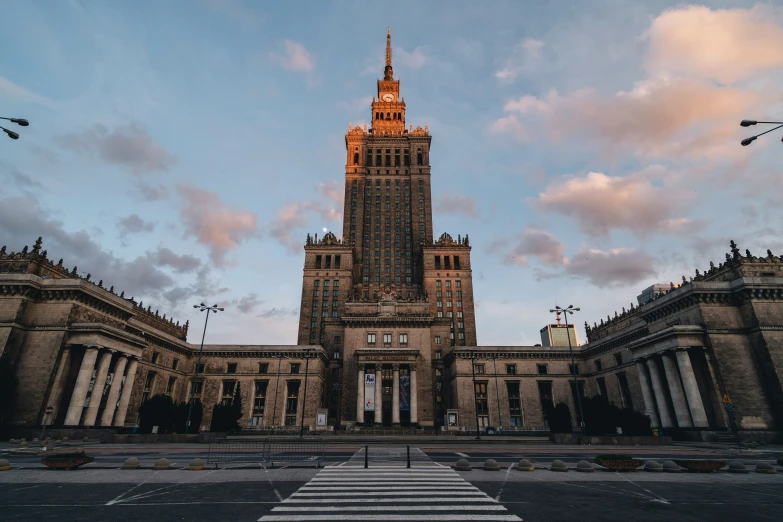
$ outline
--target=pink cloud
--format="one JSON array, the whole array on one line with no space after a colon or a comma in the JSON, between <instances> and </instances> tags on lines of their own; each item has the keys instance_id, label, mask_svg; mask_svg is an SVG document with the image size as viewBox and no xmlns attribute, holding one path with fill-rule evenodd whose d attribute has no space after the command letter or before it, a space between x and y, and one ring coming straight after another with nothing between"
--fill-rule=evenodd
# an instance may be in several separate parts
<instances>
[{"instance_id":1,"label":"pink cloud","mask_svg":"<svg viewBox=\"0 0 783 522\"><path fill-rule=\"evenodd\" d=\"M655 19L646 34L649 44L646 66L651 74L682 74L714 79L724 83L731 83L750 78L756 73L783 66L783 10L758 5L751 9L712 10L704 6L693 5L667 10Z\"/></svg>"},{"instance_id":2,"label":"pink cloud","mask_svg":"<svg viewBox=\"0 0 783 522\"><path fill-rule=\"evenodd\" d=\"M479 213L477 206L477 202L475 198L454 193L443 192L437 200L436 207L436 212L443 214L451 213L456 214L461 214L472 217L478 217Z\"/></svg>"},{"instance_id":3,"label":"pink cloud","mask_svg":"<svg viewBox=\"0 0 783 522\"><path fill-rule=\"evenodd\" d=\"M487 251L492 254L500 254L504 264L527 266L531 256L536 258L542 264L553 266L559 266L563 264L565 247L554 235L538 228L531 225L512 238L495 242Z\"/></svg>"},{"instance_id":4,"label":"pink cloud","mask_svg":"<svg viewBox=\"0 0 783 522\"><path fill-rule=\"evenodd\" d=\"M288 40L283 41L285 53L282 55L272 52L269 53L270 58L284 68L291 71L308 73L314 71L315 67L315 60L302 44Z\"/></svg>"},{"instance_id":5,"label":"pink cloud","mask_svg":"<svg viewBox=\"0 0 783 522\"><path fill-rule=\"evenodd\" d=\"M601 173L592 172L580 177L572 177L564 181L554 182L532 202L533 207L540 211L556 213L573 218L584 234L594 237L607 236L612 229L626 230L639 237L645 238L656 233L669 233L692 232L702 229L701 223L686 218L685 214L689 197L681 191L676 190L677 178L659 167L652 167L646 170L627 176L612 177Z\"/></svg>"},{"instance_id":6,"label":"pink cloud","mask_svg":"<svg viewBox=\"0 0 783 522\"><path fill-rule=\"evenodd\" d=\"M229 251L237 248L242 241L260 236L256 214L249 211L229 208L220 199L217 194L199 188L188 184L176 184L177 191L182 199L182 205L180 211L180 216L184 224L186 236L192 236L210 249L210 258L215 265L222 266L235 263L226 262L225 256Z\"/></svg>"},{"instance_id":7,"label":"pink cloud","mask_svg":"<svg viewBox=\"0 0 783 522\"><path fill-rule=\"evenodd\" d=\"M291 253L300 253L304 243L304 237L294 237L294 232L302 231L309 225L308 214L318 214L322 220L330 222L341 222L343 215L341 210L344 203L344 191L343 184L336 180L331 180L318 186L317 190L325 201L318 201L312 200L289 203L280 208L275 217L268 225L269 233L275 239Z\"/></svg>"}]
</instances>

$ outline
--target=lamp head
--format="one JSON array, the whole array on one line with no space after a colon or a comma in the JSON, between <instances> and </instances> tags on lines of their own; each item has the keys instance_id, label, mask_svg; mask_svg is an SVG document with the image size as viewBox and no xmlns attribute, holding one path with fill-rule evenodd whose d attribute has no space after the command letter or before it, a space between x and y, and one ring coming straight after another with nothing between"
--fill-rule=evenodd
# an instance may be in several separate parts
<instances>
[{"instance_id":1,"label":"lamp head","mask_svg":"<svg viewBox=\"0 0 783 522\"><path fill-rule=\"evenodd\" d=\"M758 124L757 123L757 121L751 120L742 120L740 124L743 127L747 127Z\"/></svg>"},{"instance_id":2,"label":"lamp head","mask_svg":"<svg viewBox=\"0 0 783 522\"><path fill-rule=\"evenodd\" d=\"M10 138L16 140L19 138L19 134L13 131L8 130L3 128L3 130L9 137Z\"/></svg>"},{"instance_id":3,"label":"lamp head","mask_svg":"<svg viewBox=\"0 0 783 522\"><path fill-rule=\"evenodd\" d=\"M752 136L754 137L747 138L741 141L741 145L743 146L747 146L748 145L757 139L757 137L756 136Z\"/></svg>"}]
</instances>

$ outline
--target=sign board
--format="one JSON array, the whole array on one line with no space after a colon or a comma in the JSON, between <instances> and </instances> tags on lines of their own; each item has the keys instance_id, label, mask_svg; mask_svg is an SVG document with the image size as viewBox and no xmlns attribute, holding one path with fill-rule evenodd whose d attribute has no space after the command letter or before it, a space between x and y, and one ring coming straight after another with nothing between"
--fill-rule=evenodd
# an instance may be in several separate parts
<instances>
[{"instance_id":1,"label":"sign board","mask_svg":"<svg viewBox=\"0 0 783 522\"><path fill-rule=\"evenodd\" d=\"M375 373L366 373L365 376L365 384L364 395L365 411L375 411L375 388L376 384L375 379Z\"/></svg>"},{"instance_id":2,"label":"sign board","mask_svg":"<svg viewBox=\"0 0 783 522\"><path fill-rule=\"evenodd\" d=\"M723 399L723 403L726 404L731 404L732 402L728 395L726 394L724 394Z\"/></svg>"},{"instance_id":3,"label":"sign board","mask_svg":"<svg viewBox=\"0 0 783 522\"><path fill-rule=\"evenodd\" d=\"M248 426L251 426L252 424L252 418L248 418L247 421Z\"/></svg>"},{"instance_id":4,"label":"sign board","mask_svg":"<svg viewBox=\"0 0 783 522\"><path fill-rule=\"evenodd\" d=\"M317 412L316 425L319 426L326 426L327 422L327 415L328 411L326 410L319 410Z\"/></svg>"},{"instance_id":5,"label":"sign board","mask_svg":"<svg viewBox=\"0 0 783 522\"><path fill-rule=\"evenodd\" d=\"M54 409L52 405L46 407L45 412L46 415L50 415L52 414Z\"/></svg>"},{"instance_id":6,"label":"sign board","mask_svg":"<svg viewBox=\"0 0 783 522\"><path fill-rule=\"evenodd\" d=\"M152 429L151 433L153 434L157 434L158 432L158 426L153 426Z\"/></svg>"}]
</instances>

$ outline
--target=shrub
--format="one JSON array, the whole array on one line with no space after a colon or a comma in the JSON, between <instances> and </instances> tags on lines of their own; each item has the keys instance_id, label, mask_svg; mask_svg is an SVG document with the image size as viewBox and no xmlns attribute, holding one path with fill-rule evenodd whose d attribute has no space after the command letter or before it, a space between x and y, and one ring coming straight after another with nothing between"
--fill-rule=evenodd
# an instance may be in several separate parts
<instances>
[{"instance_id":1,"label":"shrub","mask_svg":"<svg viewBox=\"0 0 783 522\"><path fill-rule=\"evenodd\" d=\"M585 419L585 435L615 435L617 426L622 429L622 435L637 436L651 435L651 425L650 420L646 415L628 408L621 409L611 403L605 396L599 395L582 399L582 406Z\"/></svg>"},{"instance_id":2,"label":"shrub","mask_svg":"<svg viewBox=\"0 0 783 522\"><path fill-rule=\"evenodd\" d=\"M152 432L153 426L158 426L158 433L161 434L171 433L174 428L175 406L170 396L164 395L156 395L143 402L139 408L139 433L148 434Z\"/></svg>"},{"instance_id":3,"label":"shrub","mask_svg":"<svg viewBox=\"0 0 783 522\"><path fill-rule=\"evenodd\" d=\"M547 418L549 425L550 433L572 433L573 429L571 419L570 409L566 403L559 403L554 407L549 407L547 414Z\"/></svg>"},{"instance_id":4,"label":"shrub","mask_svg":"<svg viewBox=\"0 0 783 522\"><path fill-rule=\"evenodd\" d=\"M190 409L190 402L184 402L176 404L175 409L174 425L175 433L183 434L188 433L193 434L199 431L203 417L203 408L200 400L194 398L192 409L190 412L190 429L186 430L188 413Z\"/></svg>"},{"instance_id":5,"label":"shrub","mask_svg":"<svg viewBox=\"0 0 783 522\"><path fill-rule=\"evenodd\" d=\"M241 391L241 384L238 382L236 386L234 397L231 403L225 405L217 403L213 408L210 431L219 432L235 433L239 431L241 427L238 421L243 417Z\"/></svg>"}]
</instances>

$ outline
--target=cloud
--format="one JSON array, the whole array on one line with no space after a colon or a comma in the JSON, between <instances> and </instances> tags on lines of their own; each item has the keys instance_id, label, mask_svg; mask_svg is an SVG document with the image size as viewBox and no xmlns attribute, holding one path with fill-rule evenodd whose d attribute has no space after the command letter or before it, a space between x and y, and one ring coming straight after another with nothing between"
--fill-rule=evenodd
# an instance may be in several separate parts
<instances>
[{"instance_id":1,"label":"cloud","mask_svg":"<svg viewBox=\"0 0 783 522\"><path fill-rule=\"evenodd\" d=\"M653 167L644 171L626 176L611 177L601 173L592 172L582 177L575 177L552 184L531 203L534 208L541 211L557 213L574 219L584 234L593 237L607 236L612 229L627 230L638 237L645 238L654 233L668 233L691 232L702 227L701 223L689 220L683 216L688 198L678 191L666 186L655 186L667 177L663 168Z\"/></svg>"},{"instance_id":2,"label":"cloud","mask_svg":"<svg viewBox=\"0 0 783 522\"><path fill-rule=\"evenodd\" d=\"M252 313L256 307L263 303L264 301L258 299L258 295L255 293L251 293L239 299L232 300L228 303L235 308L241 313L246 314Z\"/></svg>"},{"instance_id":3,"label":"cloud","mask_svg":"<svg viewBox=\"0 0 783 522\"><path fill-rule=\"evenodd\" d=\"M205 4L214 11L232 19L239 21L248 29L256 29L261 24L263 17L256 11L243 5L236 0L204 0Z\"/></svg>"},{"instance_id":4,"label":"cloud","mask_svg":"<svg viewBox=\"0 0 783 522\"><path fill-rule=\"evenodd\" d=\"M35 103L52 108L55 102L51 99L40 95L30 90L18 85L10 80L0 75L0 94L2 97ZM22 117L20 116L7 116L10 117Z\"/></svg>"},{"instance_id":5,"label":"cloud","mask_svg":"<svg viewBox=\"0 0 783 522\"><path fill-rule=\"evenodd\" d=\"M164 247L160 247L154 252L148 252L147 255L159 265L173 268L176 273L187 273L197 270L201 265L201 261L193 255L178 255L168 248Z\"/></svg>"},{"instance_id":6,"label":"cloud","mask_svg":"<svg viewBox=\"0 0 783 522\"><path fill-rule=\"evenodd\" d=\"M649 51L645 63L648 71L654 75L685 74L714 79L722 83L732 83L747 79L758 73L783 66L783 10L759 5L749 9L712 10L704 6L691 5L667 10L655 19L645 36L649 41Z\"/></svg>"},{"instance_id":7,"label":"cloud","mask_svg":"<svg viewBox=\"0 0 783 522\"><path fill-rule=\"evenodd\" d=\"M153 232L156 224L152 222L145 222L139 215L135 213L120 219L118 222L119 228L119 234L122 239L129 235L144 232Z\"/></svg>"},{"instance_id":8,"label":"cloud","mask_svg":"<svg viewBox=\"0 0 783 522\"><path fill-rule=\"evenodd\" d=\"M582 248L573 257L565 259L564 266L565 274L575 277L585 279L591 284L600 288L614 288L634 285L646 279L657 275L654 258L645 251L628 248L616 248L605 252L600 250Z\"/></svg>"},{"instance_id":9,"label":"cloud","mask_svg":"<svg viewBox=\"0 0 783 522\"><path fill-rule=\"evenodd\" d=\"M280 317L295 315L299 314L299 309L279 308L271 308L257 315L257 317L266 319Z\"/></svg>"},{"instance_id":10,"label":"cloud","mask_svg":"<svg viewBox=\"0 0 783 522\"><path fill-rule=\"evenodd\" d=\"M454 214L461 214L476 218L479 214L477 207L477 202L475 198L469 197L454 193L445 192L441 194L436 203L436 212L443 214L453 213Z\"/></svg>"},{"instance_id":11,"label":"cloud","mask_svg":"<svg viewBox=\"0 0 783 522\"><path fill-rule=\"evenodd\" d=\"M292 254L300 254L304 244L303 238L294 238L293 234L295 230L301 230L308 226L307 214L318 214L322 220L333 222L341 222L343 217L342 208L344 204L344 189L342 184L335 180L331 180L326 183L321 183L317 188L318 193L331 204L313 200L288 203L279 209L275 217L268 225L269 234L288 250ZM319 225L319 229L323 226Z\"/></svg>"},{"instance_id":12,"label":"cloud","mask_svg":"<svg viewBox=\"0 0 783 522\"><path fill-rule=\"evenodd\" d=\"M513 48L512 56L507 59L504 66L494 74L495 78L504 83L511 83L527 68L531 66L536 60L540 59L541 51L545 44L539 40L528 38Z\"/></svg>"},{"instance_id":13,"label":"cloud","mask_svg":"<svg viewBox=\"0 0 783 522\"><path fill-rule=\"evenodd\" d=\"M354 114L361 111L366 113L370 113L369 112L373 98L372 96L357 98L347 102L340 102L340 106L349 113Z\"/></svg>"},{"instance_id":14,"label":"cloud","mask_svg":"<svg viewBox=\"0 0 783 522\"><path fill-rule=\"evenodd\" d=\"M412 52L407 52L401 47L393 50L393 65L406 69L413 70L418 70L429 61L429 58L425 55L423 50L419 47L415 48Z\"/></svg>"},{"instance_id":15,"label":"cloud","mask_svg":"<svg viewBox=\"0 0 783 522\"><path fill-rule=\"evenodd\" d=\"M7 175L6 178L11 181L10 186L18 188L22 193L28 193L42 189L43 185L39 182L21 171L14 165L0 160L0 171L4 171Z\"/></svg>"},{"instance_id":16,"label":"cloud","mask_svg":"<svg viewBox=\"0 0 783 522\"><path fill-rule=\"evenodd\" d=\"M138 192L143 199L150 201L167 200L170 196L170 192L168 188L162 184L151 184L139 179L139 183L135 186Z\"/></svg>"},{"instance_id":17,"label":"cloud","mask_svg":"<svg viewBox=\"0 0 783 522\"><path fill-rule=\"evenodd\" d=\"M582 140L600 141L609 149L631 149L641 156L688 156L713 154L729 143L735 149L737 121L753 107L765 101L772 101L776 95L738 88L716 86L711 83L695 79L664 79L638 81L632 91L622 91L610 96L603 96L591 89L583 89L562 97L554 90L541 98L528 95L505 103L504 110L512 115L500 118L490 125L489 130L496 134L506 134L519 141L531 141L541 135L555 142L575 136ZM535 135L525 132L525 126L537 126Z\"/></svg>"},{"instance_id":18,"label":"cloud","mask_svg":"<svg viewBox=\"0 0 783 522\"><path fill-rule=\"evenodd\" d=\"M134 124L120 126L111 131L101 124L96 124L91 128L79 133L66 134L55 137L55 141L64 148L83 155L91 155L95 154L106 163L125 167L134 174L141 174L156 171L166 171L177 161L166 149L154 141L147 131Z\"/></svg>"},{"instance_id":19,"label":"cloud","mask_svg":"<svg viewBox=\"0 0 783 522\"><path fill-rule=\"evenodd\" d=\"M211 261L217 266L223 266L229 264L224 257L229 251L237 248L242 241L260 236L256 214L246 210L230 209L224 204L216 194L199 188L189 184L180 183L175 186L182 200L180 214L185 230L185 235L195 237L198 241L209 248Z\"/></svg>"},{"instance_id":20,"label":"cloud","mask_svg":"<svg viewBox=\"0 0 783 522\"><path fill-rule=\"evenodd\" d=\"M531 256L536 258L542 264L554 266L561 266L564 262L564 245L553 235L533 226L528 226L514 238L497 241L487 249L489 254L500 254L504 264L526 266Z\"/></svg>"},{"instance_id":21,"label":"cloud","mask_svg":"<svg viewBox=\"0 0 783 522\"><path fill-rule=\"evenodd\" d=\"M288 40L284 40L283 45L286 52L282 55L272 52L269 53L269 57L284 68L291 71L309 73L315 70L315 62L313 58L302 44Z\"/></svg>"}]
</instances>

